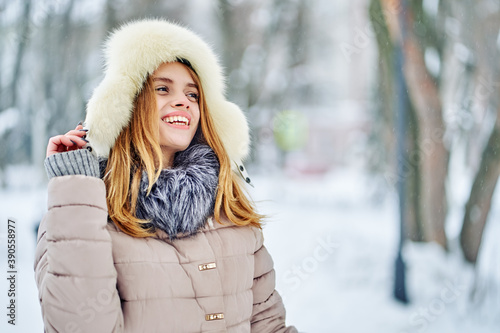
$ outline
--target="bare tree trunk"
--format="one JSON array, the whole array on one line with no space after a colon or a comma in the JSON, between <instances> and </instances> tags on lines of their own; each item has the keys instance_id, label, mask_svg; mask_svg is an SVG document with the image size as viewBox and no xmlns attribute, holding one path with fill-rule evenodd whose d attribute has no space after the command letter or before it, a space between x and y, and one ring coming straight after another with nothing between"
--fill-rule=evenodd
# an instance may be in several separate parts
<instances>
[{"instance_id":1,"label":"bare tree trunk","mask_svg":"<svg viewBox=\"0 0 500 333\"><path fill-rule=\"evenodd\" d=\"M2 36L0 44L0 64L3 64L4 50L7 43L8 45L8 39L6 44L6 40L8 38L2 37L6 35L5 30L6 32L6 28L4 24L5 18L4 9L5 11L5 3L1 2L0 3L0 36ZM6 97L5 90L4 92L2 81L3 83L3 70L0 70L0 112L4 110L5 106L5 101ZM1 156L0 158L0 166L1 164ZM1 182L1 177L0 180Z\"/></svg>"},{"instance_id":2,"label":"bare tree trunk","mask_svg":"<svg viewBox=\"0 0 500 333\"><path fill-rule=\"evenodd\" d=\"M223 53L225 67L230 70L239 69L246 45L249 41L247 36L249 25L249 10L251 13L252 9L251 4L244 4L234 5L228 0L219 0L218 2L219 14L222 16L220 21L221 25L220 29L222 36Z\"/></svg>"},{"instance_id":3,"label":"bare tree trunk","mask_svg":"<svg viewBox=\"0 0 500 333\"><path fill-rule=\"evenodd\" d=\"M379 52L379 62L378 66L379 80L377 87L378 91L379 107L377 118L381 118L382 125L376 130L384 133L374 134L379 136L383 146L382 150L391 152L383 159L386 161L391 161L395 151L394 143L395 139L393 130L394 126L394 116L395 112L394 107L394 47L380 0L371 0L369 8L370 19L376 34L376 39ZM408 106L408 121L407 126L408 146L409 150L413 152L410 160L406 161L407 166L410 170L406 175L398 175L398 177L406 177L406 195L407 201L405 205L405 219L406 223L405 228L408 238L413 241L423 241L423 228L420 213L420 169L418 163L413 163L413 160L419 160L418 156L419 152L416 148L418 137L418 126L415 111L411 103Z\"/></svg>"},{"instance_id":4,"label":"bare tree trunk","mask_svg":"<svg viewBox=\"0 0 500 333\"><path fill-rule=\"evenodd\" d=\"M18 91L19 82L22 82L22 65L27 48L31 32L31 22L30 18L31 8L31 0L26 0L22 2L22 12L15 25L20 24L16 29L16 41L17 45L15 46L12 75L6 86L5 92L1 95L3 108L18 107L19 120L17 129L22 128L18 125L25 119L29 118L28 113L25 109L19 108ZM4 144L0 152L0 169L2 169L9 163L17 163L29 156L30 145L25 143L26 134L18 130L10 130L3 133L1 139Z\"/></svg>"},{"instance_id":5,"label":"bare tree trunk","mask_svg":"<svg viewBox=\"0 0 500 333\"><path fill-rule=\"evenodd\" d=\"M20 21L21 23L19 41L16 52L14 67L10 90L11 98L9 106L14 106L17 102L17 83L19 82L21 74L21 67L22 61L30 35L30 28L31 22L30 18L31 8L31 0L27 0L24 2L22 18Z\"/></svg>"},{"instance_id":6,"label":"bare tree trunk","mask_svg":"<svg viewBox=\"0 0 500 333\"><path fill-rule=\"evenodd\" d=\"M460 243L466 260L474 264L477 259L483 233L490 209L492 199L497 182L500 175L500 121L498 120L491 134L487 145L483 152L480 167L474 180L469 199L466 205L464 220L460 236Z\"/></svg>"},{"instance_id":7,"label":"bare tree trunk","mask_svg":"<svg viewBox=\"0 0 500 333\"><path fill-rule=\"evenodd\" d=\"M498 85L500 77L500 65L498 61L499 52L496 43L500 26L500 11L491 11L487 13L480 10L485 1L466 0L458 8L470 14L465 16L465 23L472 28L466 30L465 45L474 51L476 80L474 92L470 93L472 101L471 105L475 103L475 115L485 116L490 113L489 109L496 110L496 123L485 146L480 124L469 130L469 146L475 148L468 151L469 159L481 163L471 163L477 170L465 209L462 228L460 236L460 243L465 259L472 263L476 263L481 245L483 235L491 206L492 199L500 173L500 103Z\"/></svg>"},{"instance_id":8,"label":"bare tree trunk","mask_svg":"<svg viewBox=\"0 0 500 333\"><path fill-rule=\"evenodd\" d=\"M116 27L118 21L116 13L115 2L117 1L111 0L107 0L105 4L104 17L105 17L104 22L104 29L105 31L109 31L114 28Z\"/></svg>"},{"instance_id":9,"label":"bare tree trunk","mask_svg":"<svg viewBox=\"0 0 500 333\"><path fill-rule=\"evenodd\" d=\"M408 124L407 126L409 142L408 147L409 154L407 163L411 167L411 171L407 177L407 182L406 186L407 190L406 199L407 197L406 210L406 222L407 220L406 231L409 239L413 241L421 242L425 241L424 230L421 207L421 180L422 174L419 162L421 158L421 152L418 148L419 140L419 127L415 108L410 103L407 113L408 115Z\"/></svg>"},{"instance_id":10,"label":"bare tree trunk","mask_svg":"<svg viewBox=\"0 0 500 333\"><path fill-rule=\"evenodd\" d=\"M443 143L444 127L442 112L442 107L437 84L428 71L424 59L424 52L412 30L407 28L407 35L403 43L403 50L405 57L404 70L410 98L416 110L419 133L418 147L421 182L421 205L424 239L428 241L434 241L447 249L447 241L444 227L447 211L445 182L447 175L449 154ZM407 27L413 27L413 13L410 7L405 14Z\"/></svg>"}]
</instances>

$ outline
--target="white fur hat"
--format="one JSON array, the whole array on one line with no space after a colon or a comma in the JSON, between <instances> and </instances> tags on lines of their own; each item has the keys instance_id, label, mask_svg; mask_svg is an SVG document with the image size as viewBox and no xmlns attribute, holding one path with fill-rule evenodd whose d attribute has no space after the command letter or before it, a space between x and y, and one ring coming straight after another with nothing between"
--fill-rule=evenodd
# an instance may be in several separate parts
<instances>
[{"instance_id":1,"label":"white fur hat","mask_svg":"<svg viewBox=\"0 0 500 333\"><path fill-rule=\"evenodd\" d=\"M112 33L105 45L105 77L95 90L87 105L85 125L89 130L87 138L98 156L107 157L121 130L127 126L131 118L134 99L141 89L146 78L151 74L163 63L186 59L198 75L205 94L206 101L217 131L231 160L239 164L247 156L249 148L249 131L246 119L241 109L225 99L225 84L221 68L216 57L209 46L193 32L178 25L162 20L153 19L132 22L124 25Z\"/></svg>"}]
</instances>

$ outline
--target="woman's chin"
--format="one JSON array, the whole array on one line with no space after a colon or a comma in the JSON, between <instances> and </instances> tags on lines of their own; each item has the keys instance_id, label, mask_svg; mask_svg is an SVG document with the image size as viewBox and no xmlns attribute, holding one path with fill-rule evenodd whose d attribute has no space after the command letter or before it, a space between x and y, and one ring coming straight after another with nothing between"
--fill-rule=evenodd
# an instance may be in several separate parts
<instances>
[{"instance_id":1,"label":"woman's chin","mask_svg":"<svg viewBox=\"0 0 500 333\"><path fill-rule=\"evenodd\" d=\"M186 150L189 146L191 142L191 140L188 141L186 140L187 141L171 143L165 144L160 143L160 146L164 156L165 157L173 156L175 153L180 152Z\"/></svg>"}]
</instances>

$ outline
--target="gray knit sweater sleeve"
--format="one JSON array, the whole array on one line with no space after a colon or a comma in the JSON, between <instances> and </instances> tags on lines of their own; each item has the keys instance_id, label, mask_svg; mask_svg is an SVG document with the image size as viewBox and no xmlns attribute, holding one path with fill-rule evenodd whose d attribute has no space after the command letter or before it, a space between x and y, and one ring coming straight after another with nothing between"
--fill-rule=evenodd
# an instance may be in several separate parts
<instances>
[{"instance_id":1,"label":"gray knit sweater sleeve","mask_svg":"<svg viewBox=\"0 0 500 333\"><path fill-rule=\"evenodd\" d=\"M78 149L76 150L53 154L45 159L44 164L49 180L53 177L69 175L85 175L99 178L100 175L98 159L86 149Z\"/></svg>"}]
</instances>

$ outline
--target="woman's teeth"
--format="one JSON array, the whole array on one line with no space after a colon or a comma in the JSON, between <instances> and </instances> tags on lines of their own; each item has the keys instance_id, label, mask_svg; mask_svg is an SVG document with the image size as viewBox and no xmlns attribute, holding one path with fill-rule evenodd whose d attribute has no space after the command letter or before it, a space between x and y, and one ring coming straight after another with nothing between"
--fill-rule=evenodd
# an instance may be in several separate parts
<instances>
[{"instance_id":1,"label":"woman's teeth","mask_svg":"<svg viewBox=\"0 0 500 333\"><path fill-rule=\"evenodd\" d=\"M189 119L185 117L181 116L169 116L171 117L166 117L162 119L162 121L168 123L173 124L189 126Z\"/></svg>"}]
</instances>

